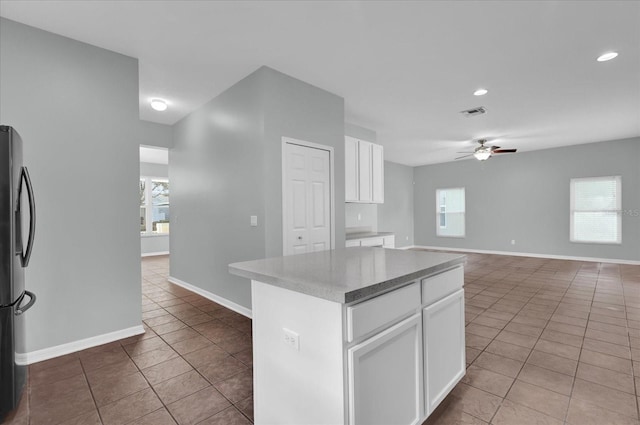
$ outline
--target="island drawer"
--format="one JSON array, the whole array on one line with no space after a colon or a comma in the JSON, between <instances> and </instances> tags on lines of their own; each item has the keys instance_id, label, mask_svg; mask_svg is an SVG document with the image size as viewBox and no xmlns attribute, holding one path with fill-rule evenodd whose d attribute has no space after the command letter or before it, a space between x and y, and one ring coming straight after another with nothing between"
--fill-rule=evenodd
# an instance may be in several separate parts
<instances>
[{"instance_id":1,"label":"island drawer","mask_svg":"<svg viewBox=\"0 0 640 425\"><path fill-rule=\"evenodd\" d=\"M464 280L464 276L463 267L460 266L455 268L428 278L422 279L422 301L423 305L429 305L462 288Z\"/></svg>"},{"instance_id":2,"label":"island drawer","mask_svg":"<svg viewBox=\"0 0 640 425\"><path fill-rule=\"evenodd\" d=\"M391 324L410 313L414 311L420 307L420 287L418 281L409 285L347 308L347 334L348 342L351 342L387 324Z\"/></svg>"}]
</instances>

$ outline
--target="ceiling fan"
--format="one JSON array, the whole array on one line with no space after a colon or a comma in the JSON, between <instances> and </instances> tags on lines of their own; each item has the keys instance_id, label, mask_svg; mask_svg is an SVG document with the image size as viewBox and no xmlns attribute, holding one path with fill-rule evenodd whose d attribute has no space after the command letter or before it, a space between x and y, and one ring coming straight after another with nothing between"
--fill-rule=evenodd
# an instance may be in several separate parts
<instances>
[{"instance_id":1,"label":"ceiling fan","mask_svg":"<svg viewBox=\"0 0 640 425\"><path fill-rule=\"evenodd\" d=\"M472 156L481 161L489 159L493 154L504 153L515 153L518 149L502 149L498 146L486 146L487 140L485 139L478 139L479 146L472 152L457 152L467 154L460 157L455 158L456 160Z\"/></svg>"}]
</instances>

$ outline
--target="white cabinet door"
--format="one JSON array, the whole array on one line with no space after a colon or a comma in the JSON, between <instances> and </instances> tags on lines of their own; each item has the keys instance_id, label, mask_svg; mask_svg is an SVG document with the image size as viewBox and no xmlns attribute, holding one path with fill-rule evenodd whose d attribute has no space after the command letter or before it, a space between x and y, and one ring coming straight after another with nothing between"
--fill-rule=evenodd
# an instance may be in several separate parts
<instances>
[{"instance_id":1,"label":"white cabinet door","mask_svg":"<svg viewBox=\"0 0 640 425\"><path fill-rule=\"evenodd\" d=\"M345 201L350 202L373 203L384 203L384 163L383 146L345 136Z\"/></svg>"},{"instance_id":2,"label":"white cabinet door","mask_svg":"<svg viewBox=\"0 0 640 425\"><path fill-rule=\"evenodd\" d=\"M347 136L345 139L345 198L346 202L355 202L359 201L359 193L358 154L358 140Z\"/></svg>"},{"instance_id":3,"label":"white cabinet door","mask_svg":"<svg viewBox=\"0 0 640 425\"><path fill-rule=\"evenodd\" d=\"M372 143L363 141L358 141L358 156L359 196L359 200L362 202L372 202L372 164L371 160L372 150Z\"/></svg>"},{"instance_id":4,"label":"white cabinet door","mask_svg":"<svg viewBox=\"0 0 640 425\"><path fill-rule=\"evenodd\" d=\"M384 239L383 247L388 248L395 248L395 236L393 235L389 236L386 236L382 239Z\"/></svg>"},{"instance_id":5,"label":"white cabinet door","mask_svg":"<svg viewBox=\"0 0 640 425\"><path fill-rule=\"evenodd\" d=\"M421 326L421 314L418 313L390 328L353 347L348 350L349 384L349 424L385 425L392 424L417 424L423 415L422 331Z\"/></svg>"},{"instance_id":6,"label":"white cabinet door","mask_svg":"<svg viewBox=\"0 0 640 425\"><path fill-rule=\"evenodd\" d=\"M375 203L384 203L384 169L383 148L381 145L373 144L371 153L372 163L372 169L371 173L372 177L372 201Z\"/></svg>"},{"instance_id":7,"label":"white cabinet door","mask_svg":"<svg viewBox=\"0 0 640 425\"><path fill-rule=\"evenodd\" d=\"M464 289L460 290L423 309L425 351L424 382L426 383L425 390L425 414L431 414L434 410L465 374L465 352Z\"/></svg>"}]
</instances>

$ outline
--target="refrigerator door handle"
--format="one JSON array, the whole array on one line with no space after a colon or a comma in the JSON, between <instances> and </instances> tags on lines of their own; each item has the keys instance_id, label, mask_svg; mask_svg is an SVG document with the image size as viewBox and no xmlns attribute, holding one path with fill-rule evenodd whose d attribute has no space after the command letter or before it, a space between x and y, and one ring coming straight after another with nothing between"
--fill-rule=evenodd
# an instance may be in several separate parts
<instances>
[{"instance_id":1,"label":"refrigerator door handle","mask_svg":"<svg viewBox=\"0 0 640 425\"><path fill-rule=\"evenodd\" d=\"M32 307L36 300L36 295L30 291L26 290L25 290L23 295L20 299L18 303L19 304L21 304L22 300L23 300L25 295L29 296L30 300L29 301L26 305L22 307L18 307L15 312L16 317L17 316L21 315L26 312L26 311Z\"/></svg>"},{"instance_id":2,"label":"refrigerator door handle","mask_svg":"<svg viewBox=\"0 0 640 425\"><path fill-rule=\"evenodd\" d=\"M32 185L27 168L22 166L21 179L25 181L26 185L29 203L30 220L29 227L29 235L26 250L21 255L21 259L22 267L27 267L31 256L34 241L36 220L35 202Z\"/></svg>"}]
</instances>

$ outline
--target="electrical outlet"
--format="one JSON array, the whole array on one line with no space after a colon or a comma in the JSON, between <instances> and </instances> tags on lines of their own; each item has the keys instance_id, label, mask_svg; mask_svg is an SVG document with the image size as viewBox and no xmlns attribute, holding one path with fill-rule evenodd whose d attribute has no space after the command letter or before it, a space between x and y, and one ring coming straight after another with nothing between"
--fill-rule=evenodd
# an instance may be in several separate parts
<instances>
[{"instance_id":1,"label":"electrical outlet","mask_svg":"<svg viewBox=\"0 0 640 425\"><path fill-rule=\"evenodd\" d=\"M297 333L290 330L286 328L283 328L283 339L284 343L297 351L301 350L300 349L299 342L299 336Z\"/></svg>"},{"instance_id":2,"label":"electrical outlet","mask_svg":"<svg viewBox=\"0 0 640 425\"><path fill-rule=\"evenodd\" d=\"M511 240L511 245L515 245L516 243L516 241L515 240Z\"/></svg>"},{"instance_id":3,"label":"electrical outlet","mask_svg":"<svg viewBox=\"0 0 640 425\"><path fill-rule=\"evenodd\" d=\"M257 227L258 223L257 219L258 220L257 216L253 215L254 216L250 216L250 225L253 227Z\"/></svg>"},{"instance_id":4,"label":"electrical outlet","mask_svg":"<svg viewBox=\"0 0 640 425\"><path fill-rule=\"evenodd\" d=\"M357 218L358 221L361 221L362 217L361 218L361 213L358 213Z\"/></svg>"}]
</instances>

